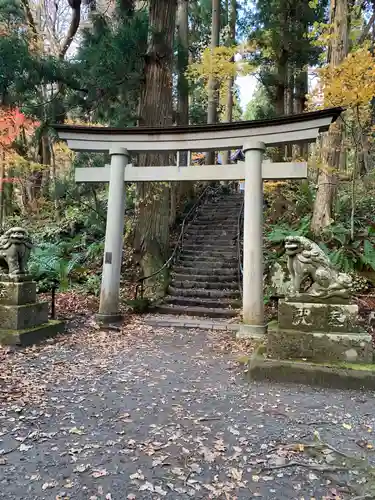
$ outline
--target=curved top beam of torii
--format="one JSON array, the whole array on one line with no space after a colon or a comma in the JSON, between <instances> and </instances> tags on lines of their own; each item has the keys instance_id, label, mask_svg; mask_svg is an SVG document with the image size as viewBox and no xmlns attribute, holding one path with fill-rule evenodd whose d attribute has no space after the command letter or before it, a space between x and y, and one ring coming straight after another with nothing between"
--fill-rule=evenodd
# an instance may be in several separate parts
<instances>
[{"instance_id":1,"label":"curved top beam of torii","mask_svg":"<svg viewBox=\"0 0 375 500\"><path fill-rule=\"evenodd\" d=\"M185 150L198 151L219 150L241 148L249 139L262 142L267 146L278 146L289 143L310 142L315 141L319 133L328 130L330 124L336 120L342 112L341 107L265 120L246 121L227 123L153 128L147 127L125 128L67 125L53 125L60 139L67 141L69 148L76 151L106 152L117 146L125 148L132 152L181 151Z\"/></svg>"}]
</instances>

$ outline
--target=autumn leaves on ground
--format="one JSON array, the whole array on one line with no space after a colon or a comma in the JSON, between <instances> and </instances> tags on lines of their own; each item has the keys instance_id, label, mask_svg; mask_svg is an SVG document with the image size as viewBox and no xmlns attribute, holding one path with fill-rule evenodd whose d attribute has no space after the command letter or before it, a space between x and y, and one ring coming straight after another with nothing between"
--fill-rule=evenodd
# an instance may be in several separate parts
<instances>
[{"instance_id":1,"label":"autumn leaves on ground","mask_svg":"<svg viewBox=\"0 0 375 500\"><path fill-rule=\"evenodd\" d=\"M140 317L127 316L121 328L104 331L97 327L92 312L96 305L76 295L66 294L59 297L58 309L61 316L69 317L69 331L58 338L28 349L2 349L0 381L0 452L1 482L0 497L7 500L34 499L114 500L160 498L235 499L262 498L271 500L368 498L362 495L373 491L373 454L375 422L372 394L248 382L238 360L251 350L251 345L238 343L223 332L163 329L148 327Z\"/></svg>"}]
</instances>

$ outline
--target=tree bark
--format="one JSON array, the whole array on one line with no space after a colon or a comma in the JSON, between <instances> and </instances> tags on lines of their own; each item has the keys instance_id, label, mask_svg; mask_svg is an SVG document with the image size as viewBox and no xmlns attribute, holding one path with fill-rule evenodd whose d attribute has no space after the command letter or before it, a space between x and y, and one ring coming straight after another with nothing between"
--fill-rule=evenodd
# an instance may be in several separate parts
<instances>
[{"instance_id":1,"label":"tree bark","mask_svg":"<svg viewBox=\"0 0 375 500\"><path fill-rule=\"evenodd\" d=\"M287 84L285 96L285 114L289 116L289 115L293 115L294 111L294 96L295 90L294 92L295 82L295 69L292 61L289 61L287 72ZM291 159L293 153L293 149L292 144L288 144L285 149L285 154L286 158Z\"/></svg>"},{"instance_id":2,"label":"tree bark","mask_svg":"<svg viewBox=\"0 0 375 500\"><path fill-rule=\"evenodd\" d=\"M149 18L150 36L148 50L145 58L144 81L140 103L140 116L139 125L143 125L159 127L172 125L173 121L172 96L172 74L173 44L177 6L177 0L149 0ZM168 255L169 233L169 188L165 183L148 182L138 184L138 222L136 230L135 249L144 276L148 276L162 267ZM145 154L139 155L140 166L167 165L171 162L168 152L158 154ZM165 282L166 274L158 275L152 280L157 292L163 291Z\"/></svg>"},{"instance_id":3,"label":"tree bark","mask_svg":"<svg viewBox=\"0 0 375 500\"><path fill-rule=\"evenodd\" d=\"M188 22L188 0L179 0L177 23L178 51L178 102L177 123L180 125L187 125L189 122L189 85L186 76L186 72L189 62L189 36L188 29L189 31Z\"/></svg>"},{"instance_id":4,"label":"tree bark","mask_svg":"<svg viewBox=\"0 0 375 500\"><path fill-rule=\"evenodd\" d=\"M234 45L236 40L236 30L237 8L237 0L230 0L229 24L229 40L228 38L229 45ZM234 77L228 79L228 86L226 102L225 113L224 122L232 122L233 116L233 107L234 101L233 97ZM224 151L222 156L223 160L222 159L223 164L229 164L230 151ZM234 62L234 58L232 58L232 62Z\"/></svg>"},{"instance_id":5,"label":"tree bark","mask_svg":"<svg viewBox=\"0 0 375 500\"><path fill-rule=\"evenodd\" d=\"M318 234L322 229L332 223L333 207L337 186L337 170L340 164L340 155L342 140L342 135L343 123L340 119L331 126L329 131L323 139L322 143L320 172L319 172L316 198L315 200L311 228L314 234ZM327 60L328 64L334 67L340 64L348 54L349 40L349 15L348 0L331 0L330 11L330 19L332 26L332 34L328 51Z\"/></svg>"},{"instance_id":6,"label":"tree bark","mask_svg":"<svg viewBox=\"0 0 375 500\"><path fill-rule=\"evenodd\" d=\"M305 111L306 103L306 96L308 92L308 75L307 71L300 69L295 78L295 87L294 110L294 114L300 114ZM307 160L308 156L308 147L307 143L302 145L295 145L293 153L294 158L301 157Z\"/></svg>"},{"instance_id":7,"label":"tree bark","mask_svg":"<svg viewBox=\"0 0 375 500\"><path fill-rule=\"evenodd\" d=\"M211 74L210 74L208 85L208 94L207 117L207 123L209 124L216 123L217 119L218 95L217 83ZM220 0L212 0L212 20L211 43L210 47L212 55L215 49L215 48L219 46L220 38L220 24L221 4ZM215 160L215 152L211 151L206 156L206 164L214 164Z\"/></svg>"},{"instance_id":8,"label":"tree bark","mask_svg":"<svg viewBox=\"0 0 375 500\"><path fill-rule=\"evenodd\" d=\"M68 0L69 5L72 10L70 23L66 37L61 47L59 55L59 59L64 59L65 56L70 47L77 32L80 24L81 14L81 0Z\"/></svg>"},{"instance_id":9,"label":"tree bark","mask_svg":"<svg viewBox=\"0 0 375 500\"><path fill-rule=\"evenodd\" d=\"M177 86L178 98L177 121L177 125L189 125L189 84L186 76L186 72L189 64L189 27L188 20L189 7L188 0L178 0L177 24L178 58L177 56L178 70L178 82ZM192 198L194 194L194 182L186 182L172 183L171 188L171 206L170 225L175 222L176 214L181 199L185 196ZM188 162L188 151L180 151L179 156L179 166L187 166ZM174 212L172 209L174 205Z\"/></svg>"}]
</instances>

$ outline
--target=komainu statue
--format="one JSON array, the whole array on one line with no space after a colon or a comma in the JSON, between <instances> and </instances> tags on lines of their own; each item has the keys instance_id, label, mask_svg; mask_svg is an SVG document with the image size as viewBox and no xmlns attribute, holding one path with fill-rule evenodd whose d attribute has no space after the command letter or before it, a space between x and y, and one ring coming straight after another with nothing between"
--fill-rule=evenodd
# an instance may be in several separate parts
<instances>
[{"instance_id":1,"label":"komainu statue","mask_svg":"<svg viewBox=\"0 0 375 500\"><path fill-rule=\"evenodd\" d=\"M32 246L32 243L27 231L24 229L19 227L15 227L8 230L2 235L0 237L0 272L7 275L11 278L21 276L27 274L27 264Z\"/></svg>"},{"instance_id":2,"label":"komainu statue","mask_svg":"<svg viewBox=\"0 0 375 500\"><path fill-rule=\"evenodd\" d=\"M288 259L288 268L291 276L293 292L294 296L303 296L313 299L326 299L335 298L346 299L350 298L352 280L349 275L337 271L327 256L319 246L307 238L300 236L290 236L285 239L285 248ZM301 287L307 278L311 278L312 284L308 290L302 292Z\"/></svg>"}]
</instances>

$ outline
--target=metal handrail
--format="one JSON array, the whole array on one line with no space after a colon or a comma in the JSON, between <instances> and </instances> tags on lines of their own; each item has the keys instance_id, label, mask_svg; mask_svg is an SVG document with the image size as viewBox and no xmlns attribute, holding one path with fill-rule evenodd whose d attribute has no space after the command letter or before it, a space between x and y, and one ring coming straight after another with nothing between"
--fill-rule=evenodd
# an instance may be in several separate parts
<instances>
[{"instance_id":1,"label":"metal handrail","mask_svg":"<svg viewBox=\"0 0 375 500\"><path fill-rule=\"evenodd\" d=\"M243 268L242 263L241 240L241 236L243 228L242 218L244 209L244 202L243 200L241 207L238 217L237 224L237 247L238 269L238 281L241 298L243 298L242 285Z\"/></svg>"},{"instance_id":2,"label":"metal handrail","mask_svg":"<svg viewBox=\"0 0 375 500\"><path fill-rule=\"evenodd\" d=\"M207 185L204 189L198 198L193 206L184 218L181 226L181 230L173 251L171 255L168 260L164 263L162 267L153 273L147 276L138 279L138 283L135 290L135 300L138 296L138 291L140 287L140 295L143 299L144 289L144 282L149 279L155 276L168 267L175 258L180 247L182 247L186 223L192 221L188 220L193 212L196 212L202 200L210 190L211 186ZM217 189L213 191L217 191L221 188L217 188Z\"/></svg>"}]
</instances>

